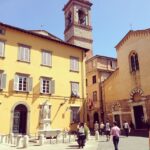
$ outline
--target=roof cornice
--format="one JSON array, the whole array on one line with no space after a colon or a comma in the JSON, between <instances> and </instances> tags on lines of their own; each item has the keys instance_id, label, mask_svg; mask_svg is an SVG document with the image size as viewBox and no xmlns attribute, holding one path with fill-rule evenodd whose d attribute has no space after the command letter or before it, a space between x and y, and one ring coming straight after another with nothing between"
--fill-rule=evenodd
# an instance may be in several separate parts
<instances>
[{"instance_id":1,"label":"roof cornice","mask_svg":"<svg viewBox=\"0 0 150 150\"><path fill-rule=\"evenodd\" d=\"M117 49L118 49L132 36L138 36L145 35L143 36L150 34L150 29L147 29L143 30L134 30L136 31L130 30L123 38L115 47Z\"/></svg>"},{"instance_id":2,"label":"roof cornice","mask_svg":"<svg viewBox=\"0 0 150 150\"><path fill-rule=\"evenodd\" d=\"M17 31L32 35L37 37L52 41L65 45L70 46L76 48L78 48L85 51L85 52L89 51L89 49L83 48L82 47L71 44L58 39L51 38L51 37L36 33L33 32L29 30L27 30L17 27L2 23L3 22L0 22L0 26L1 26L12 29L13 30L17 30Z\"/></svg>"}]
</instances>

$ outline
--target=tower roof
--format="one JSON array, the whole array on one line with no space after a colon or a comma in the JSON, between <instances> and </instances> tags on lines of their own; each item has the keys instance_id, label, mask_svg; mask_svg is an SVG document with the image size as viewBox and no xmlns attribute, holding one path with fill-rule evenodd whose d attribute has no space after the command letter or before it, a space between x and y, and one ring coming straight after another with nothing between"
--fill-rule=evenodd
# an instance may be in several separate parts
<instances>
[{"instance_id":1,"label":"tower roof","mask_svg":"<svg viewBox=\"0 0 150 150\"><path fill-rule=\"evenodd\" d=\"M67 4L64 6L63 11L66 10L66 9L69 5L73 3L73 4L77 3L75 4L85 4L83 5L87 6L91 7L93 4L89 1L91 0L69 0Z\"/></svg>"}]
</instances>

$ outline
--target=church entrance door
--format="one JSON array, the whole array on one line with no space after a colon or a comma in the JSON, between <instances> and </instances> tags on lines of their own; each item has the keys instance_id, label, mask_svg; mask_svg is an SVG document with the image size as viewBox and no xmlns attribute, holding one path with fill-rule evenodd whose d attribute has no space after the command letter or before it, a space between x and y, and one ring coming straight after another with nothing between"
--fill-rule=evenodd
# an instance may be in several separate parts
<instances>
[{"instance_id":1,"label":"church entrance door","mask_svg":"<svg viewBox=\"0 0 150 150\"><path fill-rule=\"evenodd\" d=\"M115 114L114 117L114 121L116 121L118 126L121 127L120 115L119 114Z\"/></svg>"},{"instance_id":2,"label":"church entrance door","mask_svg":"<svg viewBox=\"0 0 150 150\"><path fill-rule=\"evenodd\" d=\"M143 106L141 105L137 106L134 106L133 108L134 112L135 124L137 129L142 129L144 126L144 117Z\"/></svg>"}]
</instances>

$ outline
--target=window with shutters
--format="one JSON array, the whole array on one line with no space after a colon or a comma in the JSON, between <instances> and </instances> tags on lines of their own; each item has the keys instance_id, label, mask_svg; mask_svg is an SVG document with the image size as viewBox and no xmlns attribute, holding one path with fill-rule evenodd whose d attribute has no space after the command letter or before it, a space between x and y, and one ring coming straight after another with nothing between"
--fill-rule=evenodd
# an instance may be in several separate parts
<instances>
[{"instance_id":1,"label":"window with shutters","mask_svg":"<svg viewBox=\"0 0 150 150\"><path fill-rule=\"evenodd\" d=\"M54 94L54 91L55 81L50 78L49 78L44 77L40 78L40 93L45 94Z\"/></svg>"},{"instance_id":2,"label":"window with shutters","mask_svg":"<svg viewBox=\"0 0 150 150\"><path fill-rule=\"evenodd\" d=\"M96 75L92 76L92 83L95 84L96 82Z\"/></svg>"},{"instance_id":3,"label":"window with shutters","mask_svg":"<svg viewBox=\"0 0 150 150\"><path fill-rule=\"evenodd\" d=\"M5 34L5 29L1 28L0 29L0 34L3 35Z\"/></svg>"},{"instance_id":4,"label":"window with shutters","mask_svg":"<svg viewBox=\"0 0 150 150\"><path fill-rule=\"evenodd\" d=\"M140 70L139 69L139 65L138 56L136 52L131 52L130 55L130 68L132 72Z\"/></svg>"},{"instance_id":5,"label":"window with shutters","mask_svg":"<svg viewBox=\"0 0 150 150\"><path fill-rule=\"evenodd\" d=\"M14 90L17 91L24 92L28 92L32 91L32 78L26 75L20 75L16 74L14 80Z\"/></svg>"},{"instance_id":6,"label":"window with shutters","mask_svg":"<svg viewBox=\"0 0 150 150\"><path fill-rule=\"evenodd\" d=\"M45 66L52 66L52 53L48 51L44 50L42 52L42 65Z\"/></svg>"},{"instance_id":7,"label":"window with shutters","mask_svg":"<svg viewBox=\"0 0 150 150\"><path fill-rule=\"evenodd\" d=\"M75 57L70 57L70 62L71 60L70 65L70 71L80 72L79 71L79 58Z\"/></svg>"},{"instance_id":8,"label":"window with shutters","mask_svg":"<svg viewBox=\"0 0 150 150\"><path fill-rule=\"evenodd\" d=\"M6 74L5 74L2 72L0 72L0 90L2 90L6 88Z\"/></svg>"},{"instance_id":9,"label":"window with shutters","mask_svg":"<svg viewBox=\"0 0 150 150\"><path fill-rule=\"evenodd\" d=\"M94 91L93 94L93 101L97 101L97 91Z\"/></svg>"},{"instance_id":10,"label":"window with shutters","mask_svg":"<svg viewBox=\"0 0 150 150\"><path fill-rule=\"evenodd\" d=\"M0 57L4 57L5 47L5 42L4 41L0 41Z\"/></svg>"},{"instance_id":11,"label":"window with shutters","mask_svg":"<svg viewBox=\"0 0 150 150\"><path fill-rule=\"evenodd\" d=\"M71 110L71 123L79 123L80 121L80 116L79 107L72 107L70 108Z\"/></svg>"},{"instance_id":12,"label":"window with shutters","mask_svg":"<svg viewBox=\"0 0 150 150\"><path fill-rule=\"evenodd\" d=\"M18 60L21 61L26 62L30 62L30 47L29 46L19 45L18 54Z\"/></svg>"},{"instance_id":13,"label":"window with shutters","mask_svg":"<svg viewBox=\"0 0 150 150\"><path fill-rule=\"evenodd\" d=\"M79 97L79 83L77 82L71 82L71 97Z\"/></svg>"}]
</instances>

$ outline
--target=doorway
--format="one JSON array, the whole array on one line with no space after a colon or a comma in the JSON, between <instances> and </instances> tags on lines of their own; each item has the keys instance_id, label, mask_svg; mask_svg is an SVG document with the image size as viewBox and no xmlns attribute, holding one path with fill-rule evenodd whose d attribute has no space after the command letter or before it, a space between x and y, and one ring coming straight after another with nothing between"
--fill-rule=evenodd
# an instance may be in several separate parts
<instances>
[{"instance_id":1,"label":"doorway","mask_svg":"<svg viewBox=\"0 0 150 150\"><path fill-rule=\"evenodd\" d=\"M21 104L20 104L16 106L14 110L13 123L13 133L24 134L26 134L27 128L26 130L27 124L27 109L25 105Z\"/></svg>"},{"instance_id":2,"label":"doorway","mask_svg":"<svg viewBox=\"0 0 150 150\"><path fill-rule=\"evenodd\" d=\"M144 128L144 117L143 106L141 105L137 106L134 106L133 108L134 112L135 124L135 125L137 129L141 129Z\"/></svg>"},{"instance_id":3,"label":"doorway","mask_svg":"<svg viewBox=\"0 0 150 150\"><path fill-rule=\"evenodd\" d=\"M114 117L114 121L118 123L116 124L120 127L121 127L120 116L119 114L115 114Z\"/></svg>"},{"instance_id":4,"label":"doorway","mask_svg":"<svg viewBox=\"0 0 150 150\"><path fill-rule=\"evenodd\" d=\"M94 114L94 123L97 121L99 124L99 115L96 111Z\"/></svg>"}]
</instances>

